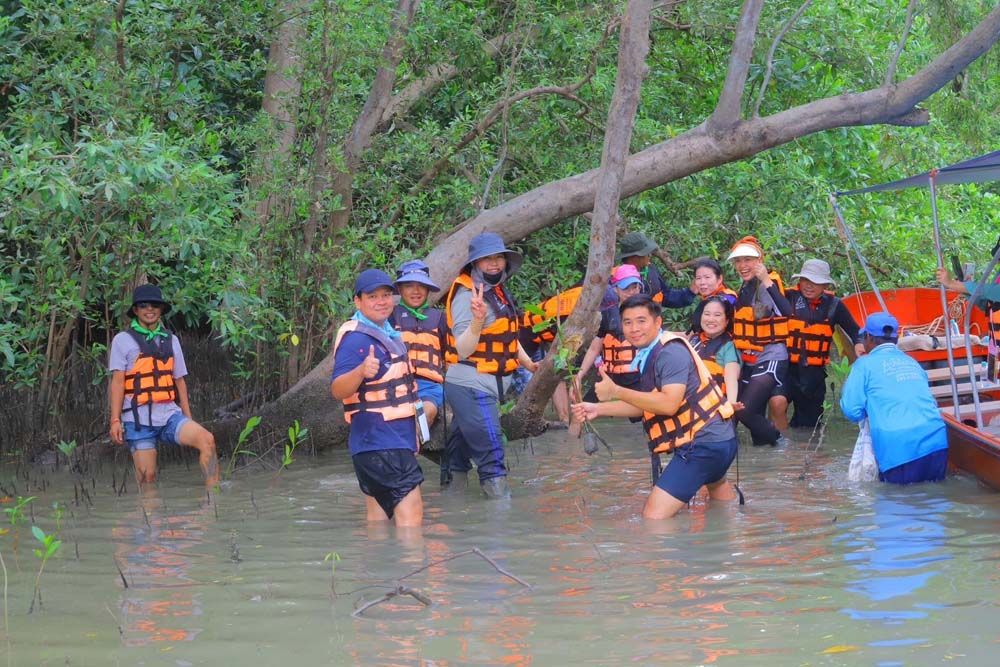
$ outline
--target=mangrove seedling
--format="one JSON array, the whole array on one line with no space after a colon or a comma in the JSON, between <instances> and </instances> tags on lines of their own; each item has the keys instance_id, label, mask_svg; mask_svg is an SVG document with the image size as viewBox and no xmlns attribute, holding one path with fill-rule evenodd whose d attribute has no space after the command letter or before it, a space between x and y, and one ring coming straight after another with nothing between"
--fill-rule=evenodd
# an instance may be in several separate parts
<instances>
[{"instance_id":1,"label":"mangrove seedling","mask_svg":"<svg viewBox=\"0 0 1000 667\"><path fill-rule=\"evenodd\" d=\"M247 454L256 456L256 452L241 449L251 435L261 422L261 417L257 416L252 416L247 422L239 434L237 444L234 448L229 464L226 471L226 476L231 476L235 467L235 463L237 455L242 454Z\"/></svg>"},{"instance_id":2,"label":"mangrove seedling","mask_svg":"<svg viewBox=\"0 0 1000 667\"><path fill-rule=\"evenodd\" d=\"M72 465L72 455L77 447L77 443L75 439L70 441L61 441L57 444L57 448L63 453L67 460L67 466Z\"/></svg>"},{"instance_id":3,"label":"mangrove seedling","mask_svg":"<svg viewBox=\"0 0 1000 667\"><path fill-rule=\"evenodd\" d=\"M285 469L291 465L294 461L293 455L298 446L303 442L308 432L308 428L301 428L299 421L296 419L288 429L288 439L284 446L284 453L281 461L281 465L275 473L274 479L276 480L278 475Z\"/></svg>"},{"instance_id":4,"label":"mangrove seedling","mask_svg":"<svg viewBox=\"0 0 1000 667\"><path fill-rule=\"evenodd\" d=\"M50 558L60 550L62 542L58 537L58 532L53 534L46 534L37 524L32 527L32 533L35 538L40 544L39 548L34 548L34 553L40 562L38 572L36 576L34 592L28 614L33 612L36 600L38 601L39 608L43 607L40 589L40 580L44 570L45 565Z\"/></svg>"},{"instance_id":5,"label":"mangrove seedling","mask_svg":"<svg viewBox=\"0 0 1000 667\"><path fill-rule=\"evenodd\" d=\"M9 521L13 535L12 540L12 549L15 559L15 565L17 565L17 549L19 542L19 525L23 523L26 519L24 509L37 498L33 496L25 498L19 495L13 506L4 509Z\"/></svg>"},{"instance_id":6,"label":"mangrove seedling","mask_svg":"<svg viewBox=\"0 0 1000 667\"><path fill-rule=\"evenodd\" d=\"M324 562L329 561L331 562L331 597L336 598L337 595L335 587L335 579L336 563L342 559L339 553L331 551L324 556Z\"/></svg>"}]
</instances>

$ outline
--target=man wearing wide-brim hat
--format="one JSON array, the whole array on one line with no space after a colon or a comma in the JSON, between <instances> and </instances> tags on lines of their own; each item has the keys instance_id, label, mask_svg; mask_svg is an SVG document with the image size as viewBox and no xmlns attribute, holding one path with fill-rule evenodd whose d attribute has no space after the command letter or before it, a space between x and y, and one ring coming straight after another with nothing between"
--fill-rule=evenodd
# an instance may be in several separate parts
<instances>
[{"instance_id":1,"label":"man wearing wide-brim hat","mask_svg":"<svg viewBox=\"0 0 1000 667\"><path fill-rule=\"evenodd\" d=\"M488 498L504 498L510 495L504 448L505 441L500 424L499 405L510 384L512 372L520 365L532 370L538 369L518 341L518 307L506 282L522 265L522 255L506 247L502 238L495 233L483 233L470 240L466 264L452 285L446 298L446 320L449 331L449 347L446 357L445 393L453 415L442 463L442 485L454 492L463 492L467 483L467 473L475 462L482 490Z\"/></svg>"},{"instance_id":2,"label":"man wearing wide-brim hat","mask_svg":"<svg viewBox=\"0 0 1000 667\"><path fill-rule=\"evenodd\" d=\"M771 418L780 431L788 425L787 410L790 402L795 409L789 425L799 428L814 428L824 410L827 373L835 328L840 327L855 345L856 354L865 354L859 326L847 308L831 291L835 284L828 263L820 259L807 259L798 273L792 275L792 279L798 279L798 285L785 291L793 310L788 322L790 335L788 340L789 368L787 379L771 398L769 404Z\"/></svg>"},{"instance_id":3,"label":"man wearing wide-brim hat","mask_svg":"<svg viewBox=\"0 0 1000 667\"><path fill-rule=\"evenodd\" d=\"M219 471L214 436L192 418L185 378L187 372L182 349L177 337L163 327L162 316L172 308L164 299L158 285L146 284L135 288L128 314L131 318L130 328L114 336L109 354L110 388L110 437L115 444L128 444L132 455L138 482L143 484L155 481L157 468L157 444L186 446L197 450L207 486L213 486L219 483Z\"/></svg>"},{"instance_id":4,"label":"man wearing wide-brim hat","mask_svg":"<svg viewBox=\"0 0 1000 667\"><path fill-rule=\"evenodd\" d=\"M676 308L686 307L692 304L696 293L693 288L672 288L668 286L656 267L651 261L651 255L658 249L658 245L644 234L640 232L630 232L621 238L619 242L619 251L616 257L616 263L623 264L629 264L637 268L643 281L642 293L649 295L653 300L665 307Z\"/></svg>"}]
</instances>

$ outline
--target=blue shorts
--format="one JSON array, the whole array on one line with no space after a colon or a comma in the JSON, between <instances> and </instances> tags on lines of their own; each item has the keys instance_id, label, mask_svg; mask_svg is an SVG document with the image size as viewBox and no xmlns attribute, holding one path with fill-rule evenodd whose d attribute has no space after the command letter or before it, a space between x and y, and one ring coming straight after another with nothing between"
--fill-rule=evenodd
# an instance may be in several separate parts
<instances>
[{"instance_id":1,"label":"blue shorts","mask_svg":"<svg viewBox=\"0 0 1000 667\"><path fill-rule=\"evenodd\" d=\"M180 445L178 435L181 427L191 419L179 412L171 416L165 424L159 427L144 425L137 425L130 421L123 422L125 440L132 452L155 449L158 441L170 445Z\"/></svg>"},{"instance_id":2,"label":"blue shorts","mask_svg":"<svg viewBox=\"0 0 1000 667\"><path fill-rule=\"evenodd\" d=\"M675 451L665 469L656 482L656 486L682 502L689 502L703 485L715 483L723 479L736 455L739 441L734 438L726 441L707 443L696 442L682 447Z\"/></svg>"},{"instance_id":3,"label":"blue shorts","mask_svg":"<svg viewBox=\"0 0 1000 667\"><path fill-rule=\"evenodd\" d=\"M444 397L443 384L422 378L417 378L416 381L418 397L423 401L433 403L437 408L439 413L444 404Z\"/></svg>"}]
</instances>

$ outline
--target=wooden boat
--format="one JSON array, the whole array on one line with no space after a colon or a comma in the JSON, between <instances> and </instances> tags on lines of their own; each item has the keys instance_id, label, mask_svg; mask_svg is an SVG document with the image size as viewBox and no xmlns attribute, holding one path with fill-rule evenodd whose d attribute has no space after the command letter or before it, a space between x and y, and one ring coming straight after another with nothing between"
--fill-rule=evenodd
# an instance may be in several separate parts
<instances>
[{"instance_id":1,"label":"wooden boat","mask_svg":"<svg viewBox=\"0 0 1000 667\"><path fill-rule=\"evenodd\" d=\"M986 383L982 367L987 354L986 345L972 345L975 379L978 389L983 428L977 427L968 362L964 345L954 348L954 366L949 370L944 339L935 349L910 349L905 351L926 369L932 394L938 402L948 431L950 467L969 473L995 490L1000 490L1000 385ZM883 291L882 295L888 309L899 321L902 334L920 328L935 320L941 313L940 291L928 288L906 288ZM858 322L863 323L868 315L882 310L873 292L864 292L844 297L843 302ZM988 330L985 315L976 308L972 313L970 327L975 335ZM959 405L957 418L951 384L952 373L956 377ZM960 295L949 292L947 296L949 304Z\"/></svg>"}]
</instances>

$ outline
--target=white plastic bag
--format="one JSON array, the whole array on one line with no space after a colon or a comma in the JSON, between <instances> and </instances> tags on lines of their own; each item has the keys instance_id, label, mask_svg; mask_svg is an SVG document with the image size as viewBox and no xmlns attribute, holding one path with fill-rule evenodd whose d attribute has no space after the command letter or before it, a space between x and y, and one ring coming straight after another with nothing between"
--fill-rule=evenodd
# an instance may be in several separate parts
<instances>
[{"instance_id":1,"label":"white plastic bag","mask_svg":"<svg viewBox=\"0 0 1000 667\"><path fill-rule=\"evenodd\" d=\"M870 432L868 418L861 421L859 433L852 456L848 473L848 479L855 482L874 481L878 479L878 466L874 454Z\"/></svg>"}]
</instances>

